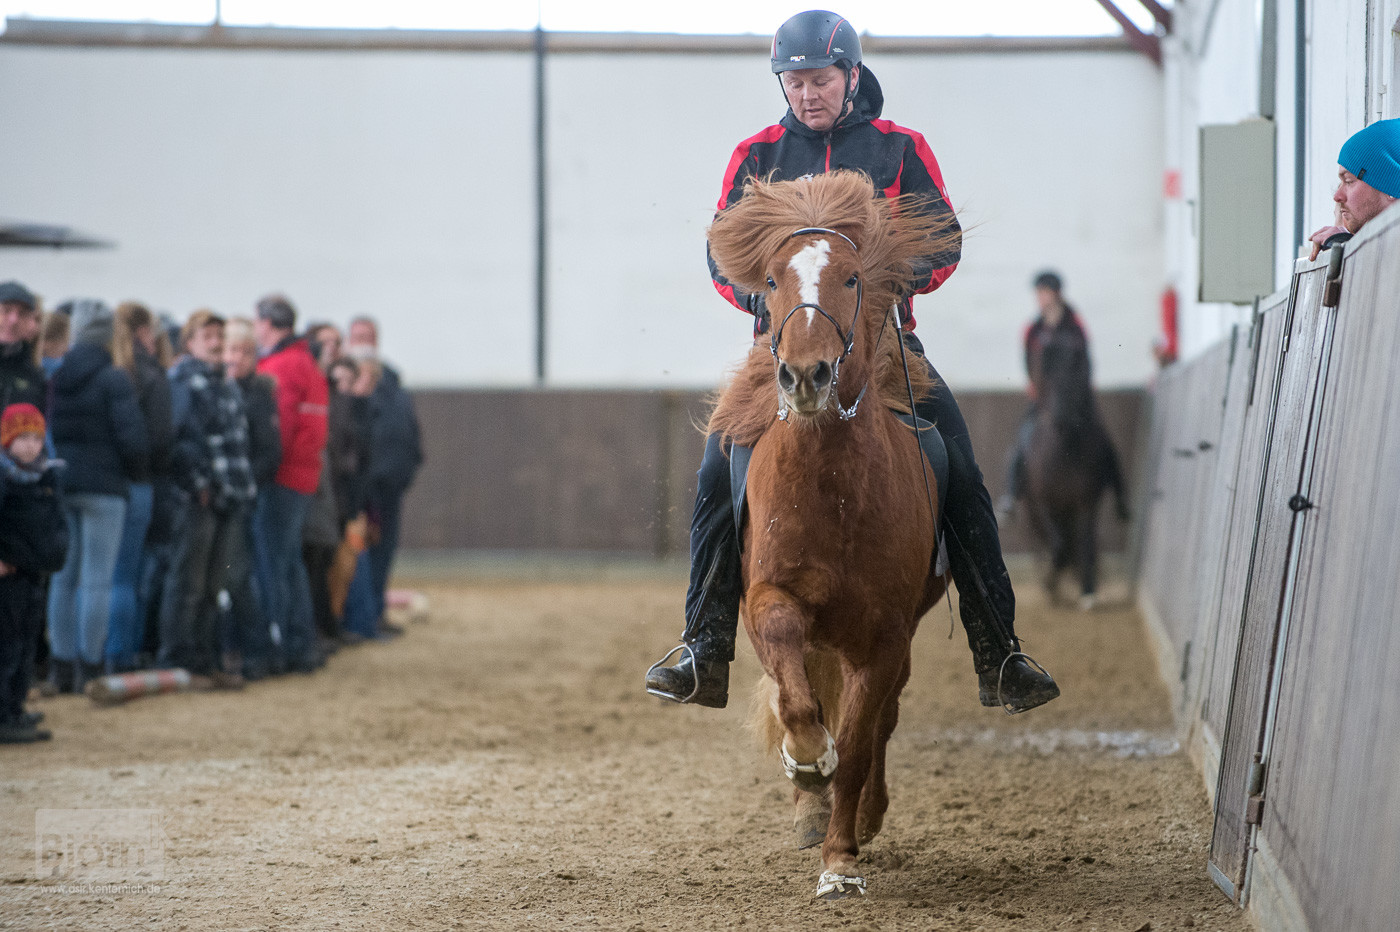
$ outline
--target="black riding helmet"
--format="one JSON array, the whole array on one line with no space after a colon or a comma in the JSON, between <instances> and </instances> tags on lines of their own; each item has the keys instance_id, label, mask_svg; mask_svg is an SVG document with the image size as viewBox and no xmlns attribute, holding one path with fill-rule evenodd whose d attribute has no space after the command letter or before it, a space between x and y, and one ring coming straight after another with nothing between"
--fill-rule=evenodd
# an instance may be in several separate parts
<instances>
[{"instance_id":1,"label":"black riding helmet","mask_svg":"<svg viewBox=\"0 0 1400 932\"><path fill-rule=\"evenodd\" d=\"M774 74L779 76L786 71L822 68L834 64L844 70L846 88L842 107L843 115L846 106L854 97L852 78L853 67L861 63L861 50L858 34L846 19L833 12L821 10L810 10L794 15L782 24L774 35L771 53L771 67Z\"/></svg>"}]
</instances>

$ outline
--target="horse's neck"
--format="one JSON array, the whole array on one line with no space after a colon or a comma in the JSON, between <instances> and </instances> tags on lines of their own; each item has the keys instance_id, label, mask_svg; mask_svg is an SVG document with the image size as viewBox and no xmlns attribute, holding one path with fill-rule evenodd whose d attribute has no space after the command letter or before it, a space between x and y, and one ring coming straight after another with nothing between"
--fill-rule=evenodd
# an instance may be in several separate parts
<instances>
[{"instance_id":1,"label":"horse's neck","mask_svg":"<svg viewBox=\"0 0 1400 932\"><path fill-rule=\"evenodd\" d=\"M792 463L794 475L804 474L819 478L824 485L863 482L869 473L865 465L885 444L878 418L893 418L876 406L866 410L862 408L849 422L833 417L817 428L809 428L776 420L765 434L765 439L774 443L775 456L781 461ZM862 405L870 402L868 394Z\"/></svg>"}]
</instances>

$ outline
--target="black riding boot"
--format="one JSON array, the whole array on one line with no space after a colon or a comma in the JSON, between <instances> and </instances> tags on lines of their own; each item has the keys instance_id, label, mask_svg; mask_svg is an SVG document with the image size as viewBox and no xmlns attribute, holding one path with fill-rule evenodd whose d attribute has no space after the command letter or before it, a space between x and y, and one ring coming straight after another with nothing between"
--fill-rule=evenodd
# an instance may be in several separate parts
<instances>
[{"instance_id":1,"label":"black riding boot","mask_svg":"<svg viewBox=\"0 0 1400 932\"><path fill-rule=\"evenodd\" d=\"M727 703L728 665L733 659L742 584L737 530L733 515L728 457L718 437L710 436L698 474L697 495L691 525L691 569L685 609L686 624L681 644L647 672L646 691L673 701L723 708ZM671 667L660 666L679 651L682 659Z\"/></svg>"},{"instance_id":2,"label":"black riding boot","mask_svg":"<svg viewBox=\"0 0 1400 932\"><path fill-rule=\"evenodd\" d=\"M960 613L979 678L979 699L984 706L1001 706L1012 712L1026 711L1059 696L1059 690L1052 677L1022 653L1014 631L1015 595L1002 556L995 513L972 450L969 436L957 403L930 364L936 387L932 397L918 404L917 413L937 426L949 453L949 478L944 517L951 572L959 594ZM922 345L909 333L904 340L922 356Z\"/></svg>"}]
</instances>

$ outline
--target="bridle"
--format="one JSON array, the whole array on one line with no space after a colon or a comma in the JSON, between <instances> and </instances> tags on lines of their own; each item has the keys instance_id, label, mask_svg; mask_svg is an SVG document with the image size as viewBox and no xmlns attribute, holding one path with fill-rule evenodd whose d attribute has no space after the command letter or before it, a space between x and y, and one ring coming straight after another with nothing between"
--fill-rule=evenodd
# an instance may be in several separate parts
<instances>
[{"instance_id":1,"label":"bridle","mask_svg":"<svg viewBox=\"0 0 1400 932\"><path fill-rule=\"evenodd\" d=\"M805 302L794 305L784 316L779 324L773 328L770 340L770 355L779 363L778 350L783 330L793 314L802 309L812 309L831 323L843 345L843 352L832 365L832 381L829 404L833 404L841 420L848 421L854 418L868 386L868 380L862 387L856 399L848 409L841 406L838 392L840 365L852 352L863 299L863 279L856 275L857 300L852 325L848 331L844 331L839 323L818 304ZM850 238L832 229L808 227L797 230L790 235L789 239L812 234L831 234L846 242L858 254L859 250ZM778 418L786 422L789 412L787 406L780 402Z\"/></svg>"}]
</instances>

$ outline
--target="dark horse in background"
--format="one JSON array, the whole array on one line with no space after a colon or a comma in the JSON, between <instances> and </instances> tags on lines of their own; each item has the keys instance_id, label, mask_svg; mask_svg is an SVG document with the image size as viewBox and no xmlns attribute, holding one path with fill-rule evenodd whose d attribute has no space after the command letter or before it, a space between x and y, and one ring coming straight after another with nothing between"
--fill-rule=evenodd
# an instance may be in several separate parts
<instances>
[{"instance_id":1,"label":"dark horse in background","mask_svg":"<svg viewBox=\"0 0 1400 932\"><path fill-rule=\"evenodd\" d=\"M1097 524L1099 504L1105 490L1113 490L1120 521L1128 518L1124 485L1118 455L1101 420L1091 384L1088 354L1082 343L1052 338L1033 351L1029 360L1031 381L1038 399L1024 459L1024 499L1032 528L1051 557L1044 583L1052 601L1057 600L1059 576L1067 569L1077 565L1081 590L1080 606L1090 610L1097 600Z\"/></svg>"}]
</instances>

